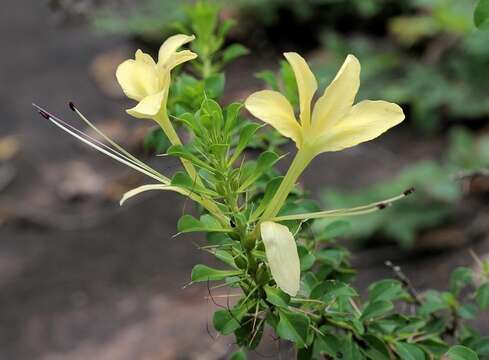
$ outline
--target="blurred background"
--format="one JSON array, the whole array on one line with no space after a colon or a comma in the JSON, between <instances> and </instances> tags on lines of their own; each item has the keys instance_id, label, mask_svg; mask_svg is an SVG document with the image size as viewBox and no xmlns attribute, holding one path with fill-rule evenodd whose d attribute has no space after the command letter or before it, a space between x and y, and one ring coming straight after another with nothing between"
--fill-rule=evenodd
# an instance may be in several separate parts
<instances>
[{"instance_id":1,"label":"blurred background","mask_svg":"<svg viewBox=\"0 0 489 360\"><path fill-rule=\"evenodd\" d=\"M123 110L129 106L114 78L115 68L139 48L154 53L164 38L175 32L175 23L185 21L181 0L3 0L0 21L2 52L0 59L0 336L0 359L98 359L223 359L233 349L233 338L217 338L210 321L214 308L205 286L183 287L189 282L192 265L210 259L195 246L199 237L183 236L174 238L176 221L188 205L175 194L150 193L119 208L120 195L146 179L83 146L38 116L30 104L36 102L69 121L76 120L66 104L72 100L98 126L132 152L170 173L179 165L168 158L157 158L144 145L153 124L128 117ZM352 220L350 229L343 234L343 243L354 251L353 265L360 271L356 283L363 291L370 282L391 276L386 259L400 265L418 290L447 287L450 272L459 266L478 268L473 254L486 259L489 255L489 34L473 26L474 0L241 0L225 3L221 18L237 20L228 41L242 43L252 52L227 66L224 102L242 101L247 94L270 83L271 73L287 78L287 68L282 63L282 51L298 51L306 56L324 87L332 78L348 53L354 53L362 63L361 99L383 99L402 104L408 119L380 139L342 152L317 157L300 181L324 207L350 206L389 197L414 185L415 195L383 212ZM287 349L270 338L254 357L288 358ZM474 319L473 325L489 334L489 317Z\"/></svg>"}]
</instances>

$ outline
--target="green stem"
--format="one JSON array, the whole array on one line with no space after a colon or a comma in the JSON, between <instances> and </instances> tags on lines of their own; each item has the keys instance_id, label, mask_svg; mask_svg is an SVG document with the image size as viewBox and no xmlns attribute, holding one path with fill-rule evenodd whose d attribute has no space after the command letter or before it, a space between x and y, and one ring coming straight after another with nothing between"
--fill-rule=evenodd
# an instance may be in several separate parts
<instances>
[{"instance_id":1,"label":"green stem","mask_svg":"<svg viewBox=\"0 0 489 360\"><path fill-rule=\"evenodd\" d=\"M313 156L312 152L307 148L303 148L298 151L279 187L277 191L265 210L261 218L262 221L270 220L276 216L282 207L289 194L294 187L298 178L309 163L312 160Z\"/></svg>"},{"instance_id":2,"label":"green stem","mask_svg":"<svg viewBox=\"0 0 489 360\"><path fill-rule=\"evenodd\" d=\"M164 105L162 109L156 116L154 120L158 122L164 132L172 144L173 145L181 145L182 143L179 137L170 121L166 111L166 107ZM201 205L205 208L217 218L221 223L221 224L226 226L230 223L226 217L215 203L206 198L201 195ZM195 168L192 163L185 159L181 159L182 164L190 177L195 180L197 184L202 185L202 184Z\"/></svg>"}]
</instances>

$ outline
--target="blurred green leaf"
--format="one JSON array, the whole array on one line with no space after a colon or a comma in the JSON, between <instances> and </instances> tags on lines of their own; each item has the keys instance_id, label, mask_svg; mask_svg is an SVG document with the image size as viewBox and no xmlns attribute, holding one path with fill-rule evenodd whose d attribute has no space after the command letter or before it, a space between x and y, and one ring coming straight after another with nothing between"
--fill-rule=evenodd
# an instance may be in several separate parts
<instances>
[{"instance_id":1,"label":"blurred green leaf","mask_svg":"<svg viewBox=\"0 0 489 360\"><path fill-rule=\"evenodd\" d=\"M477 27L482 30L485 30L489 28L489 0L480 0L475 10L474 15L474 22Z\"/></svg>"}]
</instances>

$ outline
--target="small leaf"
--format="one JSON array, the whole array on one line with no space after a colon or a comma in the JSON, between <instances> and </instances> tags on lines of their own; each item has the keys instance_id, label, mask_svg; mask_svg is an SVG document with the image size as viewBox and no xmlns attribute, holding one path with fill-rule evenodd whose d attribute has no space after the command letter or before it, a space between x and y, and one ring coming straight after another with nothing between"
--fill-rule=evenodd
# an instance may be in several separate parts
<instances>
[{"instance_id":1,"label":"small leaf","mask_svg":"<svg viewBox=\"0 0 489 360\"><path fill-rule=\"evenodd\" d=\"M224 229L217 220L208 214L201 216L200 221L190 215L186 214L180 218L177 224L177 228L179 233L200 232L231 232L231 229Z\"/></svg>"},{"instance_id":2,"label":"small leaf","mask_svg":"<svg viewBox=\"0 0 489 360\"><path fill-rule=\"evenodd\" d=\"M230 334L240 327L240 323L231 312L230 310L219 310L214 313L213 320L213 324L215 329L220 333L225 336Z\"/></svg>"},{"instance_id":3,"label":"small leaf","mask_svg":"<svg viewBox=\"0 0 489 360\"><path fill-rule=\"evenodd\" d=\"M205 79L204 82L207 97L213 99L217 99L221 97L224 91L225 79L225 77L223 73L219 73L211 76Z\"/></svg>"},{"instance_id":4,"label":"small leaf","mask_svg":"<svg viewBox=\"0 0 489 360\"><path fill-rule=\"evenodd\" d=\"M250 218L250 221L253 221L257 219L262 214L266 207L273 197L278 189L283 179L283 177L279 176L281 177L276 177L269 181L266 186L263 198L261 200L258 206Z\"/></svg>"},{"instance_id":5,"label":"small leaf","mask_svg":"<svg viewBox=\"0 0 489 360\"><path fill-rule=\"evenodd\" d=\"M476 299L479 305L479 307L483 310L487 310L489 307L489 282L487 282L481 286L477 289L476 295Z\"/></svg>"},{"instance_id":6,"label":"small leaf","mask_svg":"<svg viewBox=\"0 0 489 360\"><path fill-rule=\"evenodd\" d=\"M425 355L423 351L417 346L413 344L407 343L399 342L395 344L395 347L396 351L400 357L401 360L425 360Z\"/></svg>"},{"instance_id":7,"label":"small leaf","mask_svg":"<svg viewBox=\"0 0 489 360\"><path fill-rule=\"evenodd\" d=\"M384 316L394 308L393 304L391 301L379 300L368 304L364 310L363 311L361 316L361 320L372 320L372 319Z\"/></svg>"},{"instance_id":8,"label":"small leaf","mask_svg":"<svg viewBox=\"0 0 489 360\"><path fill-rule=\"evenodd\" d=\"M264 81L272 90L277 91L279 90L278 81L277 82L277 77L273 71L268 70L264 70L255 74L255 77Z\"/></svg>"},{"instance_id":9,"label":"small leaf","mask_svg":"<svg viewBox=\"0 0 489 360\"><path fill-rule=\"evenodd\" d=\"M249 54L249 50L247 48L240 44L232 44L226 48L223 52L222 57L222 61L223 65L225 65L239 57Z\"/></svg>"},{"instance_id":10,"label":"small leaf","mask_svg":"<svg viewBox=\"0 0 489 360\"><path fill-rule=\"evenodd\" d=\"M308 270L314 265L315 261L316 260L314 255L309 252L307 248L301 245L298 245L298 252L300 260L301 272L307 271Z\"/></svg>"},{"instance_id":11,"label":"small leaf","mask_svg":"<svg viewBox=\"0 0 489 360\"><path fill-rule=\"evenodd\" d=\"M262 176L265 171L270 169L280 158L275 152L271 151L265 151L257 158L256 165L253 171L249 176L249 177L244 180L240 187L238 191L243 191L253 184L257 180Z\"/></svg>"},{"instance_id":12,"label":"small leaf","mask_svg":"<svg viewBox=\"0 0 489 360\"><path fill-rule=\"evenodd\" d=\"M452 347L447 351L445 355L448 359L453 360L478 360L479 358L477 354L472 350L466 347L459 345L457 345Z\"/></svg>"},{"instance_id":13,"label":"small leaf","mask_svg":"<svg viewBox=\"0 0 489 360\"><path fill-rule=\"evenodd\" d=\"M402 285L399 281L390 279L385 279L374 283L369 286L369 302L374 302L380 300L385 300L389 301L396 300L400 298L406 294L402 287Z\"/></svg>"},{"instance_id":14,"label":"small leaf","mask_svg":"<svg viewBox=\"0 0 489 360\"><path fill-rule=\"evenodd\" d=\"M239 275L242 273L240 270L224 270L214 269L204 265L198 264L192 269L191 278L191 282L217 281L222 280L228 277Z\"/></svg>"},{"instance_id":15,"label":"small leaf","mask_svg":"<svg viewBox=\"0 0 489 360\"><path fill-rule=\"evenodd\" d=\"M254 135L258 129L262 127L262 125L255 123L250 122L243 127L240 132L240 136L232 157L230 160L229 164L232 164L246 148Z\"/></svg>"},{"instance_id":16,"label":"small leaf","mask_svg":"<svg viewBox=\"0 0 489 360\"><path fill-rule=\"evenodd\" d=\"M244 350L238 350L231 355L230 360L247 360L247 358L246 354Z\"/></svg>"},{"instance_id":17,"label":"small leaf","mask_svg":"<svg viewBox=\"0 0 489 360\"><path fill-rule=\"evenodd\" d=\"M290 301L290 296L282 291L280 289L268 286L265 286L264 289L267 297L267 301L276 306L280 307L287 308Z\"/></svg>"},{"instance_id":18,"label":"small leaf","mask_svg":"<svg viewBox=\"0 0 489 360\"><path fill-rule=\"evenodd\" d=\"M377 337L372 335L365 335L363 338L369 345L365 351L368 357L372 360L390 360L389 351L385 343Z\"/></svg>"},{"instance_id":19,"label":"small leaf","mask_svg":"<svg viewBox=\"0 0 489 360\"><path fill-rule=\"evenodd\" d=\"M468 268L464 267L457 267L453 272L450 279L450 290L456 297L463 288L467 285L471 283L472 279L472 270Z\"/></svg>"},{"instance_id":20,"label":"small leaf","mask_svg":"<svg viewBox=\"0 0 489 360\"><path fill-rule=\"evenodd\" d=\"M331 223L326 226L323 231L321 235L328 239L328 240L334 238L341 236L347 232L351 229L351 223L347 221L342 220L338 220Z\"/></svg>"},{"instance_id":21,"label":"small leaf","mask_svg":"<svg viewBox=\"0 0 489 360\"><path fill-rule=\"evenodd\" d=\"M225 110L225 130L226 134L233 130L236 126L237 120L239 117L239 113L244 105L241 103L236 102L228 105Z\"/></svg>"},{"instance_id":22,"label":"small leaf","mask_svg":"<svg viewBox=\"0 0 489 360\"><path fill-rule=\"evenodd\" d=\"M144 150L148 152L150 151L156 153L165 153L171 145L170 141L162 129L158 128L150 131L145 137L143 141L143 146Z\"/></svg>"},{"instance_id":23,"label":"small leaf","mask_svg":"<svg viewBox=\"0 0 489 360\"><path fill-rule=\"evenodd\" d=\"M305 346L307 341L309 325L310 325L310 319L305 315L300 313L296 313L289 311L284 310L280 310L279 313L280 319L276 329L277 333L281 338L294 342L299 349Z\"/></svg>"},{"instance_id":24,"label":"small leaf","mask_svg":"<svg viewBox=\"0 0 489 360\"><path fill-rule=\"evenodd\" d=\"M489 0L480 0L475 10L474 15L474 22L477 27L482 30L485 30L489 28Z\"/></svg>"},{"instance_id":25,"label":"small leaf","mask_svg":"<svg viewBox=\"0 0 489 360\"><path fill-rule=\"evenodd\" d=\"M340 281L334 280L327 280L316 285L311 291L310 298L315 299L320 299L325 302L328 303L334 300L339 297L346 297L346 298L358 296L357 292L352 288L348 285Z\"/></svg>"},{"instance_id":26,"label":"small leaf","mask_svg":"<svg viewBox=\"0 0 489 360\"><path fill-rule=\"evenodd\" d=\"M338 268L341 264L346 254L344 250L338 249L323 249L317 252L316 253L316 257L318 260L331 266L334 268Z\"/></svg>"},{"instance_id":27,"label":"small leaf","mask_svg":"<svg viewBox=\"0 0 489 360\"><path fill-rule=\"evenodd\" d=\"M195 166L206 169L212 172L214 169L208 165L208 164L201 160L195 155L190 152L185 146L181 145L173 145L168 149L167 154L173 156L188 160L188 161L192 162Z\"/></svg>"}]
</instances>

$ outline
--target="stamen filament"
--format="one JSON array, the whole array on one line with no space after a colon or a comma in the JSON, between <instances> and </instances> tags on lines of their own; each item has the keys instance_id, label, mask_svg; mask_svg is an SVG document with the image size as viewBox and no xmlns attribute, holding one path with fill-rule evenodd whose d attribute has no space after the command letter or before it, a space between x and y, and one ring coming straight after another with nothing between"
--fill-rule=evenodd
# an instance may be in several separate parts
<instances>
[{"instance_id":1,"label":"stamen filament","mask_svg":"<svg viewBox=\"0 0 489 360\"><path fill-rule=\"evenodd\" d=\"M84 116L71 101L69 104L70 109L74 111L85 123L105 140L119 151L126 159L130 160L136 164L160 177L166 179L169 183L170 180L160 173L143 162L138 159L127 151L121 146L111 139L104 133L100 130Z\"/></svg>"},{"instance_id":2,"label":"stamen filament","mask_svg":"<svg viewBox=\"0 0 489 360\"><path fill-rule=\"evenodd\" d=\"M274 221L299 220L304 220L324 218L355 216L362 215L382 210L389 206L394 202L399 200L411 194L415 190L411 188L405 191L399 195L382 201L376 202L366 205L350 208L339 209L335 210L331 210L301 214L279 216L272 219Z\"/></svg>"},{"instance_id":3,"label":"stamen filament","mask_svg":"<svg viewBox=\"0 0 489 360\"><path fill-rule=\"evenodd\" d=\"M33 104L36 109L38 110L41 115L66 132L73 136L79 140L104 154L114 159L119 162L124 164L154 179L164 184L168 185L168 183L165 179L158 176L150 172L128 160L127 160L119 154L115 154L107 150L102 147L80 135L75 132L68 127L64 125L55 117L38 106ZM83 134L87 136L89 135Z\"/></svg>"}]
</instances>

